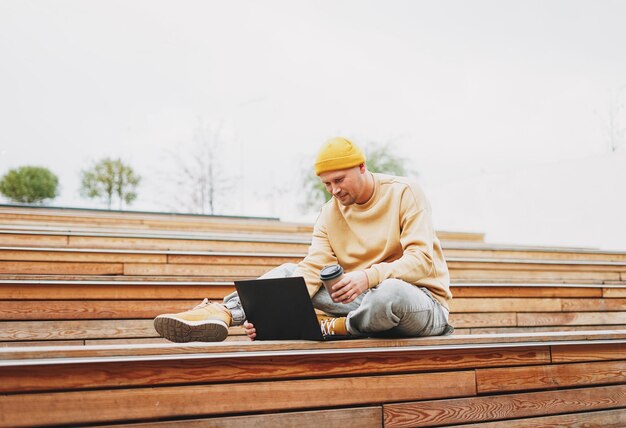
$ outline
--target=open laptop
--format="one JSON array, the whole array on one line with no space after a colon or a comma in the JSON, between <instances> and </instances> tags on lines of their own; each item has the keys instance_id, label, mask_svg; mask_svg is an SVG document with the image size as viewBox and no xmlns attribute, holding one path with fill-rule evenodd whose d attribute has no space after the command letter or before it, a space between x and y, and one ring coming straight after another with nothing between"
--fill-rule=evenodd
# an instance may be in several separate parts
<instances>
[{"instance_id":1,"label":"open laptop","mask_svg":"<svg viewBox=\"0 0 626 428\"><path fill-rule=\"evenodd\" d=\"M286 278L246 280L235 281L235 285L247 319L254 325L257 331L256 340L311 340L318 341L352 339L356 337L336 335L323 336L310 298L303 277L290 277Z\"/></svg>"}]
</instances>

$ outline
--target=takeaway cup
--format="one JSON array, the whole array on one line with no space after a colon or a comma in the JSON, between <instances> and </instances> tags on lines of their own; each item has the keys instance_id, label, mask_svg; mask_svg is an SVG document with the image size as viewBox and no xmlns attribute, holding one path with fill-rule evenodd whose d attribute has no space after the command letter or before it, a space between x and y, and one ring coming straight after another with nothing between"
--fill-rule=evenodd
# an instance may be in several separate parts
<instances>
[{"instance_id":1,"label":"takeaway cup","mask_svg":"<svg viewBox=\"0 0 626 428\"><path fill-rule=\"evenodd\" d=\"M320 278L323 283L329 294L332 294L332 286L342 278L344 274L344 270L341 266L337 264L333 264L325 267L321 270L320 274ZM335 299L332 300L335 301Z\"/></svg>"}]
</instances>

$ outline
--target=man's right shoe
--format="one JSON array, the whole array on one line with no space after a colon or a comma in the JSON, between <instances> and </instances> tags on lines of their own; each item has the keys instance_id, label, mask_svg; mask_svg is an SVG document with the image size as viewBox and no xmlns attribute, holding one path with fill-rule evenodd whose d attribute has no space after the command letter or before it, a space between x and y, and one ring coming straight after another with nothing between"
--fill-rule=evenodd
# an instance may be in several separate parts
<instances>
[{"instance_id":1,"label":"man's right shoe","mask_svg":"<svg viewBox=\"0 0 626 428\"><path fill-rule=\"evenodd\" d=\"M343 336L350 335L347 329L347 324L346 326L347 318L345 317L334 317L321 315L317 315L317 318L320 325L321 331L324 336L339 335Z\"/></svg>"},{"instance_id":2,"label":"man's right shoe","mask_svg":"<svg viewBox=\"0 0 626 428\"><path fill-rule=\"evenodd\" d=\"M228 328L231 323L232 317L231 312L222 305L208 301L208 299L204 299L202 303L190 310L176 314L165 314L157 316L154 320L154 326L157 332L163 337L173 342L181 343L194 341L207 342L223 341L228 335Z\"/></svg>"}]
</instances>

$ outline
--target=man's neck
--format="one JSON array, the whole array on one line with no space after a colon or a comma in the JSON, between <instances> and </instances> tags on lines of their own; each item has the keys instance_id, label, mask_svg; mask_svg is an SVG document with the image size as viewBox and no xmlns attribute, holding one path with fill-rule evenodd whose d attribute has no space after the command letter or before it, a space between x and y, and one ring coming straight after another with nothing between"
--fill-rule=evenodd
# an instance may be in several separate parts
<instances>
[{"instance_id":1,"label":"man's neck","mask_svg":"<svg viewBox=\"0 0 626 428\"><path fill-rule=\"evenodd\" d=\"M355 202L360 205L367 203L372 197L374 193L375 187L374 179L373 174L369 171L367 171L366 183L365 188L362 199L358 201Z\"/></svg>"}]
</instances>

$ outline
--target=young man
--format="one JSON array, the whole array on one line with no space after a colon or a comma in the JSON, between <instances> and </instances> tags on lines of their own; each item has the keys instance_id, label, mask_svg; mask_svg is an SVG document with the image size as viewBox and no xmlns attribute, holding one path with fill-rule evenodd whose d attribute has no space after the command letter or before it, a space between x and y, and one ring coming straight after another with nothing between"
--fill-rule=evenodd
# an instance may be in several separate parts
<instances>
[{"instance_id":1,"label":"young man","mask_svg":"<svg viewBox=\"0 0 626 428\"><path fill-rule=\"evenodd\" d=\"M327 141L318 152L314 170L333 197L322 208L315 225L311 245L305 258L298 264L285 264L265 274L261 278L303 276L314 306L329 316L319 318L323 334L348 334L356 336L372 336L407 337L449 334L454 330L448 323L448 302L451 298L448 270L439 241L434 232L429 204L417 183L406 178L372 173L367 170L363 153L356 145L344 138L338 137ZM237 294L233 293L224 298L223 304L204 302L188 312L160 315L155 320L155 329L164 337L175 342L224 340L228 334L228 325L243 325L248 336L253 340L257 334L254 326L247 322ZM320 269L332 264L340 264L346 273L333 287L332 296L321 284Z\"/></svg>"}]
</instances>

